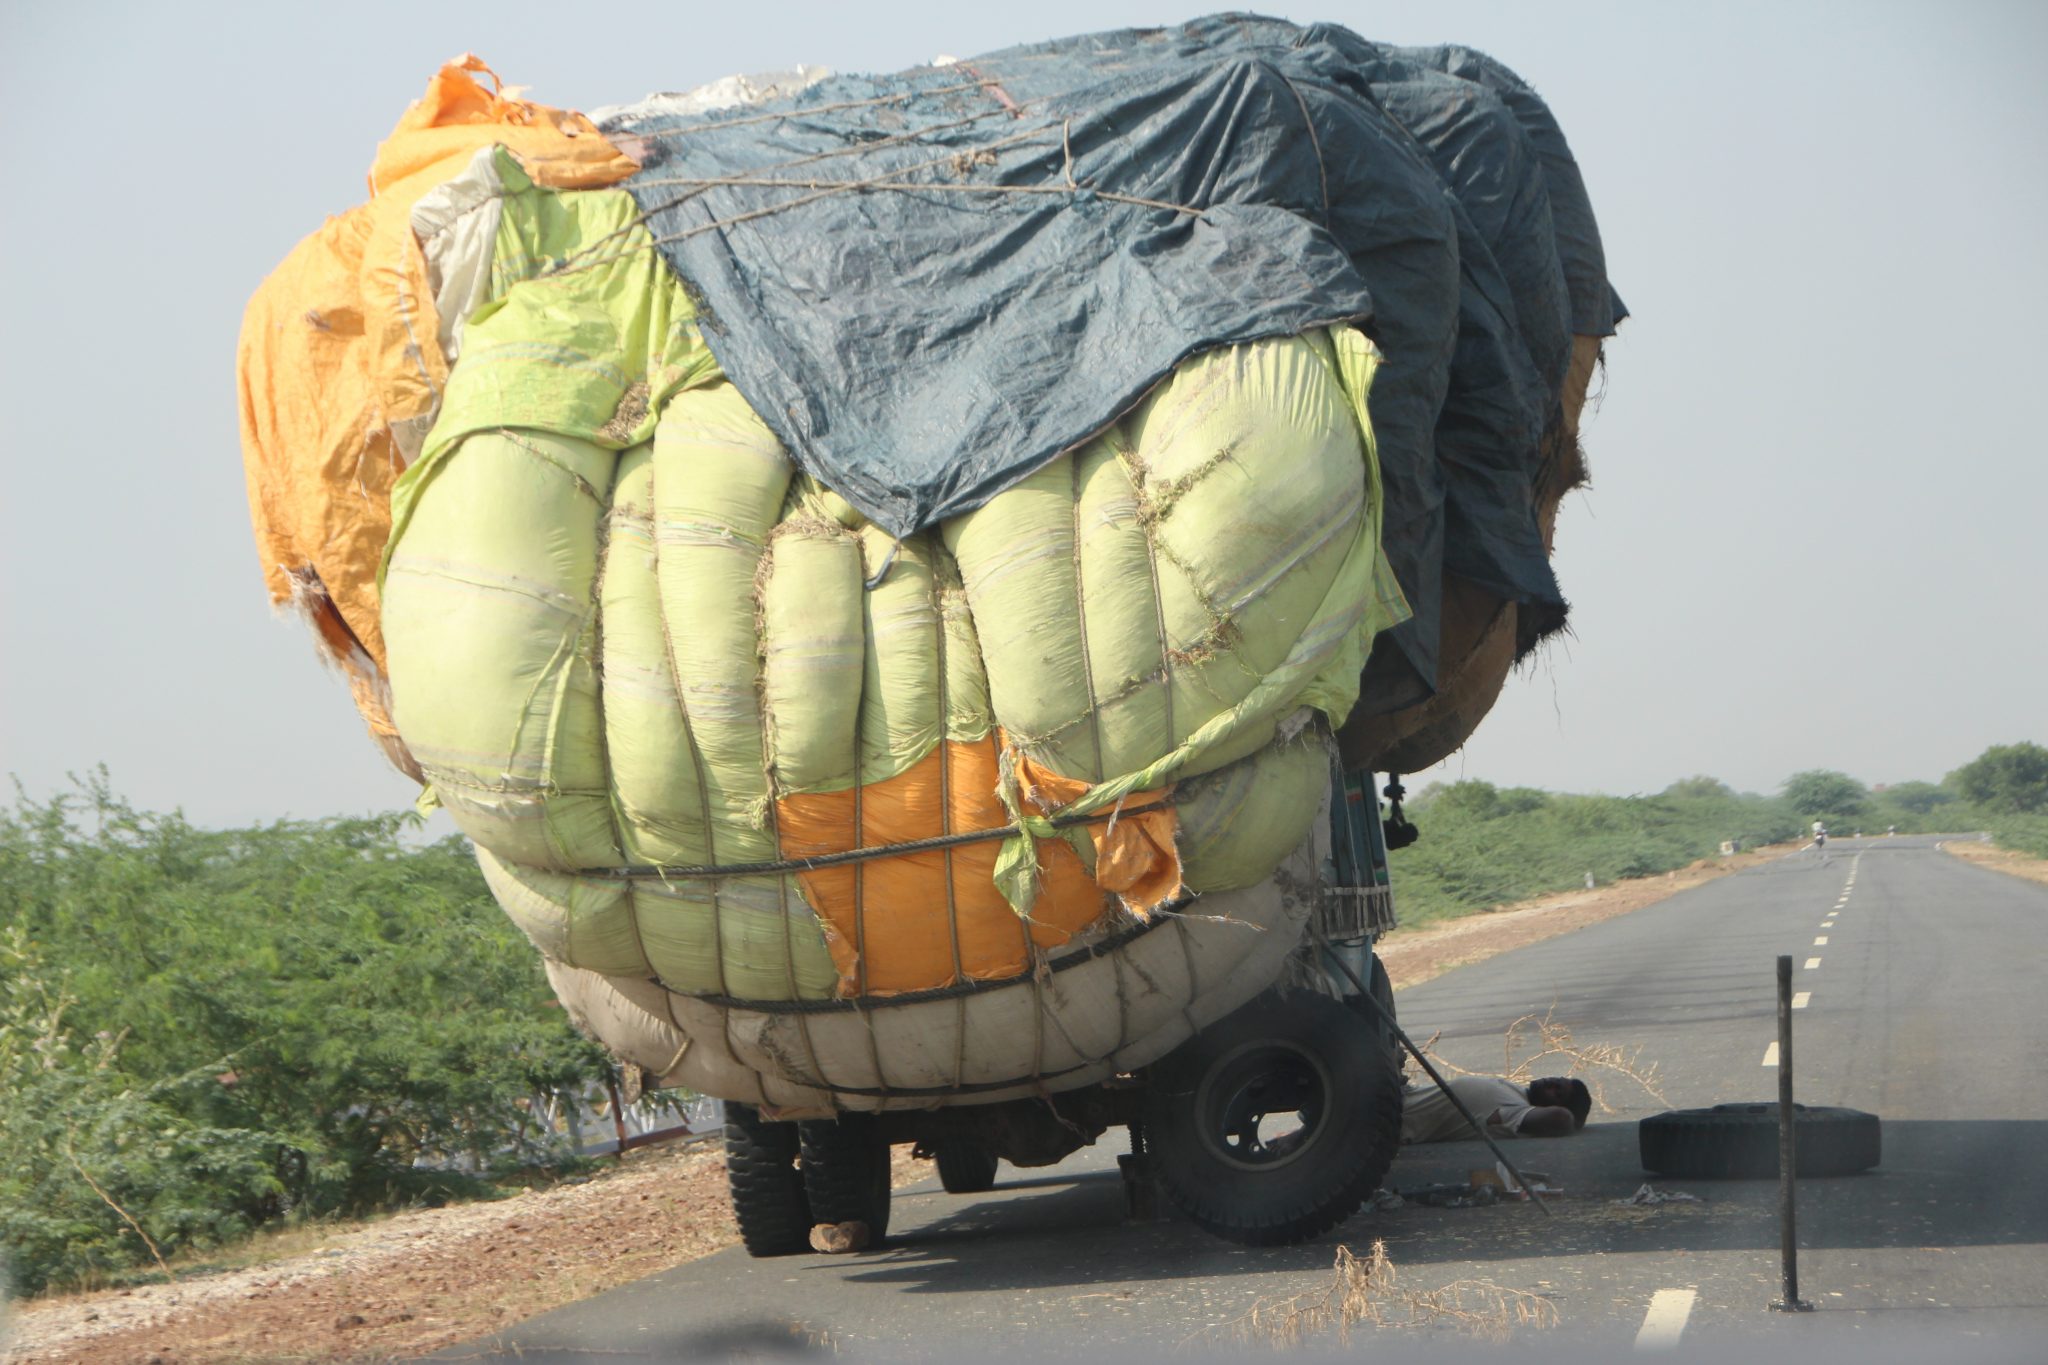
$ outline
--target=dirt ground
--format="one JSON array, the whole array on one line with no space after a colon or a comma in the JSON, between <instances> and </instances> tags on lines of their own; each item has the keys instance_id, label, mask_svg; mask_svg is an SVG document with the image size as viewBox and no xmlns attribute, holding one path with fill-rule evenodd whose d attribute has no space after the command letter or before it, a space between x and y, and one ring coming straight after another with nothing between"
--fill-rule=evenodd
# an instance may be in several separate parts
<instances>
[{"instance_id":1,"label":"dirt ground","mask_svg":"<svg viewBox=\"0 0 2048 1365\"><path fill-rule=\"evenodd\" d=\"M15 1365L119 1365L217 1361L374 1361L423 1355L729 1246L736 1241L718 1146L709 1144L639 1151L589 1180L529 1192L504 1201L411 1212L368 1223L338 1226L317 1249L253 1267L129 1289L60 1296L15 1305L12 1323L0 1322L0 1359ZM1675 873L1547 897L1518 906L1390 935L1380 948L1396 987L1419 983L1454 967L1624 914L1787 850L1765 849L1701 862ZM923 1177L931 1169L899 1147L895 1166L899 1185ZM1976 858L1971 846L1950 845L1952 852Z\"/></svg>"},{"instance_id":2,"label":"dirt ground","mask_svg":"<svg viewBox=\"0 0 2048 1365\"><path fill-rule=\"evenodd\" d=\"M1943 842L1940 847L1945 852L1976 864L2039 883L2048 884L2048 861L1997 847L1989 843L1970 839L1957 839Z\"/></svg>"},{"instance_id":3,"label":"dirt ground","mask_svg":"<svg viewBox=\"0 0 2048 1365\"><path fill-rule=\"evenodd\" d=\"M727 1199L720 1146L715 1141L638 1150L596 1176L499 1201L409 1212L373 1222L342 1225L316 1250L260 1266L128 1289L60 1296L17 1305L11 1338L0 1328L0 1360L12 1365L86 1361L96 1365L167 1365L203 1361L373 1361L420 1356L735 1244L738 1236ZM911 1183L931 1170L899 1147L895 1163L897 1184Z\"/></svg>"}]
</instances>

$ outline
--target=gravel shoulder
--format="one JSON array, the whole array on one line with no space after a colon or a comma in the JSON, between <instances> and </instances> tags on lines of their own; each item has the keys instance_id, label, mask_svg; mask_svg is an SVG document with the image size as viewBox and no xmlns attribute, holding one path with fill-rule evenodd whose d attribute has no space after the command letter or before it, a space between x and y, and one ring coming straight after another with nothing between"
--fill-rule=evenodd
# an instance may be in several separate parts
<instances>
[{"instance_id":1,"label":"gravel shoulder","mask_svg":"<svg viewBox=\"0 0 2048 1365\"><path fill-rule=\"evenodd\" d=\"M2042 859L1973 839L1951 839L1937 845L1942 851L1971 863L2042 884L2048 884L2048 859Z\"/></svg>"},{"instance_id":2,"label":"gravel shoulder","mask_svg":"<svg viewBox=\"0 0 2048 1365\"><path fill-rule=\"evenodd\" d=\"M68 1295L18 1305L11 1362L125 1362L215 1360L364 1360L423 1353L725 1246L735 1238L715 1142L688 1148L650 1149L587 1181L527 1192L506 1200L408 1212L366 1224L338 1225L326 1246L272 1264L129 1289Z\"/></svg>"},{"instance_id":3,"label":"gravel shoulder","mask_svg":"<svg viewBox=\"0 0 2048 1365\"><path fill-rule=\"evenodd\" d=\"M493 1202L410 1212L367 1223L338 1226L317 1249L253 1267L128 1289L59 1296L11 1305L13 1319L0 1318L0 1360L13 1365L172 1365L200 1361L375 1361L416 1358L737 1243L717 1143L638 1151L592 1178ZM1646 907L1708 881L1787 853L1785 846L1701 861L1674 873L1557 895L1389 935L1380 950L1397 991L1464 965ZM898 1148L894 1168L898 1185L922 1179L931 1169ZM1951 844L1950 851L1979 861L1974 845Z\"/></svg>"}]
</instances>

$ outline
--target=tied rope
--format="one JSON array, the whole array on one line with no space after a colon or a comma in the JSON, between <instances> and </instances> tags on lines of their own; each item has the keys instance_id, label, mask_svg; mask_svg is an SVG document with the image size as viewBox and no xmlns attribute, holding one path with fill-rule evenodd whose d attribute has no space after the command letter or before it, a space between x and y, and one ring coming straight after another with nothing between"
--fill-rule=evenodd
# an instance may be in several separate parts
<instances>
[{"instance_id":1,"label":"tied rope","mask_svg":"<svg viewBox=\"0 0 2048 1365\"><path fill-rule=\"evenodd\" d=\"M1024 837L1047 838L1062 830L1115 819L1116 810L1077 815L1041 817L1026 815L1016 824L783 860L715 865L634 865L586 870L583 875L636 880L691 880L804 872L980 842ZM1163 801L1121 809L1123 817L1174 808L1171 802Z\"/></svg>"}]
</instances>

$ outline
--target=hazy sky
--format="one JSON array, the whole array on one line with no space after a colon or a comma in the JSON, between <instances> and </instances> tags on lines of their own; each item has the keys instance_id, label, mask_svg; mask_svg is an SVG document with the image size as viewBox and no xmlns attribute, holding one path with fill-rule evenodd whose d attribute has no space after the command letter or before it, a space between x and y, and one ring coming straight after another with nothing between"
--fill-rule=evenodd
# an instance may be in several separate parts
<instances>
[{"instance_id":1,"label":"hazy sky","mask_svg":"<svg viewBox=\"0 0 2048 1365\"><path fill-rule=\"evenodd\" d=\"M2048 741L2048 549L2040 390L2048 374L2048 89L2048 5L1480 3L1279 4L1285 18L1341 22L1376 40L1468 43L1512 65L1549 99L1579 157L1605 236L1612 276L1635 314L1609 348L1604 393L1584 432L1595 486L1565 503L1557 559L1575 630L1523 673L1448 773L1571 791L1648 792L1696 771L1765 791L1802 767L1839 767L1868 782L1938 777L1993 742ZM1079 31L1184 20L1204 7L1054 0L982 11L960 4L578 6L560 3L128 4L0 2L0 85L11 109L0 245L0 765L40 797L100 761L133 802L219 825L398 806L414 794L364 737L342 681L319 665L304 629L270 612L249 529L235 415L234 356L240 313L253 288L299 238L359 200L374 147L443 59L473 49L543 102L586 108L795 62L876 71Z\"/></svg>"}]
</instances>

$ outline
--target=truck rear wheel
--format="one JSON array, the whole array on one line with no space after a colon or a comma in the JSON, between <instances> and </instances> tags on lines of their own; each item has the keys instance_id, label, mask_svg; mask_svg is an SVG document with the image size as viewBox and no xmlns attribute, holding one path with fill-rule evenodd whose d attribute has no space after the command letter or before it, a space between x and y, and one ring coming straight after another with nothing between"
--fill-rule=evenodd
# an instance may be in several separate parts
<instances>
[{"instance_id":1,"label":"truck rear wheel","mask_svg":"<svg viewBox=\"0 0 2048 1365\"><path fill-rule=\"evenodd\" d=\"M771 1257L806 1251L812 1219L802 1176L798 1170L799 1136L796 1123L765 1120L753 1106L728 1101L725 1105L724 1143L730 1196L743 1244L752 1257Z\"/></svg>"},{"instance_id":2,"label":"truck rear wheel","mask_svg":"<svg viewBox=\"0 0 2048 1365\"><path fill-rule=\"evenodd\" d=\"M799 1122L802 1181L808 1198L812 1224L866 1224L868 1245L878 1244L887 1233L891 1192L889 1146L881 1140L873 1115L849 1112L837 1119Z\"/></svg>"},{"instance_id":3,"label":"truck rear wheel","mask_svg":"<svg viewBox=\"0 0 2048 1365\"><path fill-rule=\"evenodd\" d=\"M1406 1053L1396 1034L1396 1011L1392 985L1382 961L1375 952L1371 959L1366 984L1371 1000L1359 996L1349 997L1346 1002L1368 1025L1375 1037L1391 1056L1397 1076L1405 1070Z\"/></svg>"},{"instance_id":4,"label":"truck rear wheel","mask_svg":"<svg viewBox=\"0 0 2048 1365\"><path fill-rule=\"evenodd\" d=\"M978 1143L969 1140L949 1139L938 1143L934 1150L935 1164L943 1188L951 1194L972 1194L986 1192L993 1188L999 1160L995 1153Z\"/></svg>"},{"instance_id":5,"label":"truck rear wheel","mask_svg":"<svg viewBox=\"0 0 2048 1365\"><path fill-rule=\"evenodd\" d=\"M1401 1104L1399 1073L1376 1031L1354 1011L1324 995L1300 992L1282 996L1268 993L1205 1030L1151 1069L1143 1102L1143 1135L1153 1169L1172 1202L1201 1227L1228 1240L1253 1245L1287 1245L1317 1236L1348 1218L1382 1181L1398 1148Z\"/></svg>"}]
</instances>

